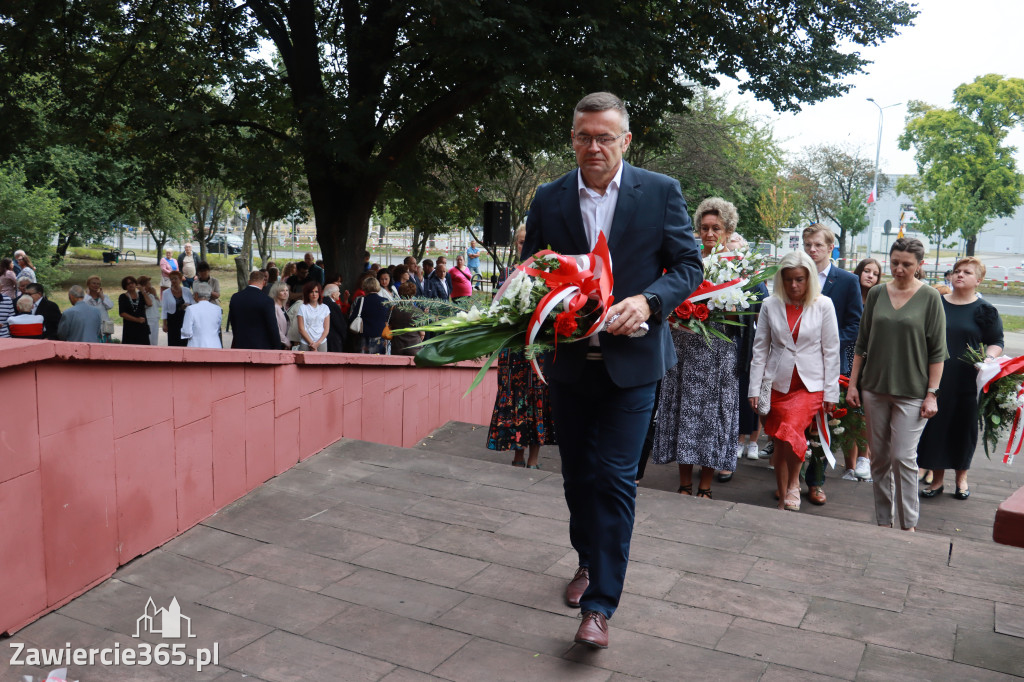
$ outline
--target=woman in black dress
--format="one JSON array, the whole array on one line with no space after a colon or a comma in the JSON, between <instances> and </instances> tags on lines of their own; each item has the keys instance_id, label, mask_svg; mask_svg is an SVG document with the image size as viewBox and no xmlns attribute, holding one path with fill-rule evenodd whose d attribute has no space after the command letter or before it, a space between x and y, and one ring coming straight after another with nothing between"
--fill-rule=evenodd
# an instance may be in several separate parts
<instances>
[{"instance_id":1,"label":"woman in black dress","mask_svg":"<svg viewBox=\"0 0 1024 682\"><path fill-rule=\"evenodd\" d=\"M149 301L139 290L137 281L134 277L128 276L123 278L121 284L126 293L121 294L119 298L119 314L123 321L122 344L150 345L150 332L146 314Z\"/></svg>"},{"instance_id":2,"label":"woman in black dress","mask_svg":"<svg viewBox=\"0 0 1024 682\"><path fill-rule=\"evenodd\" d=\"M169 278L172 286L163 293L161 301L161 314L163 318L163 328L168 338L168 346L179 346L183 347L187 345L187 339L182 339L180 335L186 307L194 302L191 290L182 286L183 278L179 270L170 273Z\"/></svg>"},{"instance_id":3,"label":"woman in black dress","mask_svg":"<svg viewBox=\"0 0 1024 682\"><path fill-rule=\"evenodd\" d=\"M949 357L945 362L939 389L937 415L928 421L918 446L918 467L933 470L933 483L920 491L921 497L930 498L942 494L945 469L954 469L956 473L954 498L965 501L970 493L966 478L977 443L978 435L978 395L976 385L977 370L963 359L966 350L984 344L986 355L997 358L1003 350L1003 328L998 312L993 306L977 296L976 289L985 276L985 266L978 258L971 256L959 260L954 267L952 278L952 292L942 297L946 320L946 341Z\"/></svg>"}]
</instances>

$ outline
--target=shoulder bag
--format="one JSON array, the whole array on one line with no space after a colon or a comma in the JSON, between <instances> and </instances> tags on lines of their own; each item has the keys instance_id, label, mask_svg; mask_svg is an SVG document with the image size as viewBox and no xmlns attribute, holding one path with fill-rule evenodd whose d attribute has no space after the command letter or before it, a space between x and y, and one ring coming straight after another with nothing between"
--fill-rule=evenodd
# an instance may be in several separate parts
<instances>
[{"instance_id":1,"label":"shoulder bag","mask_svg":"<svg viewBox=\"0 0 1024 682\"><path fill-rule=\"evenodd\" d=\"M359 309L355 318L350 323L349 330L360 335L363 331L363 320L361 316L365 299L365 294L360 300L359 305Z\"/></svg>"}]
</instances>

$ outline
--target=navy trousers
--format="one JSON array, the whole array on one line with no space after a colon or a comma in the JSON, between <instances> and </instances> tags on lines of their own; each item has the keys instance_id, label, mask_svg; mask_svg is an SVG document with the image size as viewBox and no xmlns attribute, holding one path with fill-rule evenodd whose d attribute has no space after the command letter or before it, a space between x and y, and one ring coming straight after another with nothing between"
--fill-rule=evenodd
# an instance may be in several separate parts
<instances>
[{"instance_id":1,"label":"navy trousers","mask_svg":"<svg viewBox=\"0 0 1024 682\"><path fill-rule=\"evenodd\" d=\"M640 456L655 400L657 382L630 388L620 388L612 382L602 361L587 361L585 371L576 382L550 381L551 403L560 452L565 495L570 514L570 540L579 557L579 565L589 567L590 583L581 600L581 610L599 612L610 618L617 607L624 583L635 513L636 477Z\"/></svg>"}]
</instances>

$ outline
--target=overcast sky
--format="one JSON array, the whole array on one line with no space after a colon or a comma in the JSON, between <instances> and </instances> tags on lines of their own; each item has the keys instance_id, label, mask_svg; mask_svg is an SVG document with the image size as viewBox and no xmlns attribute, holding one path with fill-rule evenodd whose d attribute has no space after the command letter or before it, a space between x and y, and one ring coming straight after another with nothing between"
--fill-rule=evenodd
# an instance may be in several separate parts
<instances>
[{"instance_id":1,"label":"overcast sky","mask_svg":"<svg viewBox=\"0 0 1024 682\"><path fill-rule=\"evenodd\" d=\"M794 152L810 144L847 142L861 149L864 156L874 159L879 115L877 107L865 99L872 96L882 107L901 103L884 111L880 164L882 172L895 174L916 173L912 150L905 153L898 148L897 139L903 130L907 101L921 100L937 106L949 107L955 87L980 75L995 73L1008 77L1024 77L1024 0L919 0L916 23L879 47L863 49L861 55L873 63L867 65L864 73L847 80L855 87L844 96L807 107L798 114L777 114L768 104L738 95L733 81L723 82L723 91L730 91L732 103L746 102L752 111L775 122L776 135L786 149ZM1024 131L1018 131L1010 138L1017 148L1018 169L1024 167Z\"/></svg>"}]
</instances>

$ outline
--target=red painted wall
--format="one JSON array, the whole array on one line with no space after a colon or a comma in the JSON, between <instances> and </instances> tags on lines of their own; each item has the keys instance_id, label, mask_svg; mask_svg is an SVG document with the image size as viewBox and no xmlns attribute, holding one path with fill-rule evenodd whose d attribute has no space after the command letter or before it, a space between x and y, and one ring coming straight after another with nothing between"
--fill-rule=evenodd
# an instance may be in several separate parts
<instances>
[{"instance_id":1,"label":"red painted wall","mask_svg":"<svg viewBox=\"0 0 1024 682\"><path fill-rule=\"evenodd\" d=\"M490 420L496 389L494 379L485 382L468 397L462 398L480 366L468 363L437 369L416 368L408 357L128 346L0 339L0 386L4 399L0 414L0 520L0 617L0 632L13 632L109 577L122 564L157 547L278 474L343 437L409 447L449 420L486 424Z\"/></svg>"}]
</instances>

